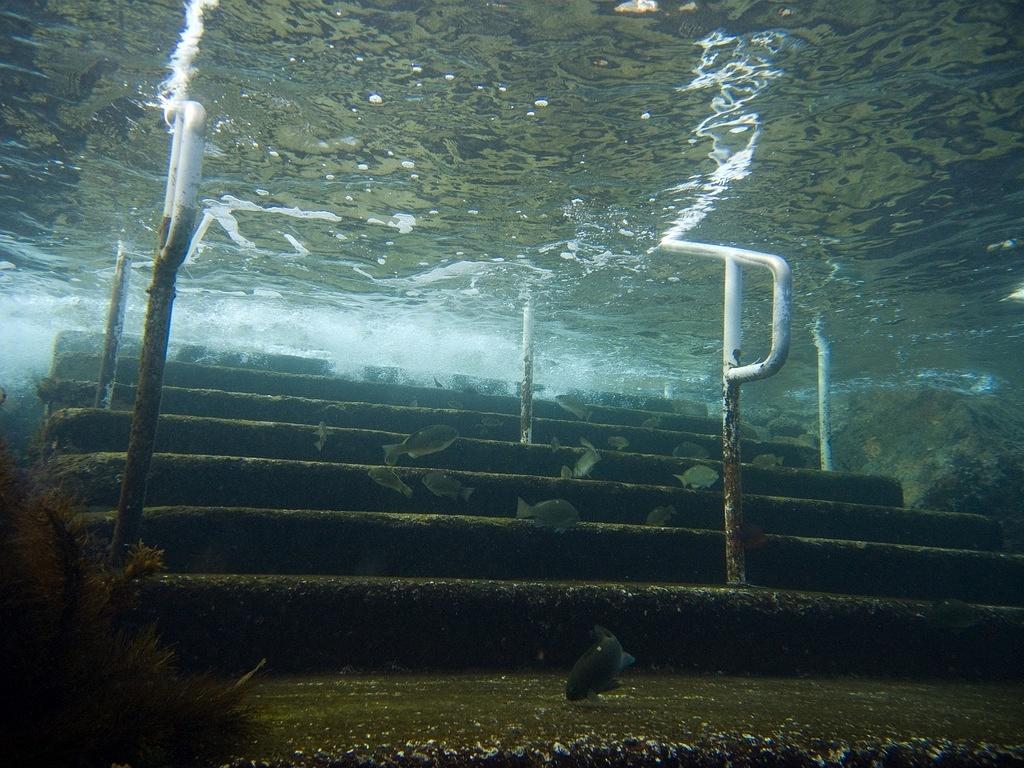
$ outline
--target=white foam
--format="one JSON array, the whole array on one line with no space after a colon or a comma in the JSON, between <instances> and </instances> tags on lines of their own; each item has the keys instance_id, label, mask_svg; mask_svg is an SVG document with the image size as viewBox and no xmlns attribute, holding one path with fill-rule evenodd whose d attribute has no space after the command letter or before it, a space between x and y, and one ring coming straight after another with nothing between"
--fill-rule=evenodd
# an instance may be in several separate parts
<instances>
[{"instance_id":1,"label":"white foam","mask_svg":"<svg viewBox=\"0 0 1024 768\"><path fill-rule=\"evenodd\" d=\"M678 89L681 93L717 88L710 101L711 112L692 132L697 139L710 139L712 145L708 157L717 165L713 171L696 173L669 191L686 194L690 200L678 213L662 239L679 236L700 224L715 207L717 201L733 183L750 174L755 150L761 133L761 121L758 113L748 110L751 103L781 71L773 67L770 55L781 38L781 33L763 33L747 40L716 31L697 43L703 48L701 62L695 70L696 78Z\"/></svg>"},{"instance_id":2,"label":"white foam","mask_svg":"<svg viewBox=\"0 0 1024 768\"><path fill-rule=\"evenodd\" d=\"M178 43L170 58L169 67L171 74L161 85L160 104L164 109L166 115L170 106L187 98L190 81L195 71L193 63L199 51L199 44L204 32L204 13L215 8L220 0L192 0L186 4L185 13L186 22Z\"/></svg>"},{"instance_id":3,"label":"white foam","mask_svg":"<svg viewBox=\"0 0 1024 768\"><path fill-rule=\"evenodd\" d=\"M394 213L386 225L398 229L400 234L406 234L412 231L417 222L414 215L403 213Z\"/></svg>"},{"instance_id":4,"label":"white foam","mask_svg":"<svg viewBox=\"0 0 1024 768\"><path fill-rule=\"evenodd\" d=\"M296 238L292 235L288 233L282 233L284 238L291 244L298 256L304 256L309 255L310 251Z\"/></svg>"},{"instance_id":5,"label":"white foam","mask_svg":"<svg viewBox=\"0 0 1024 768\"><path fill-rule=\"evenodd\" d=\"M229 238L241 248L254 251L256 244L241 234L240 224L233 213L240 211L283 216L297 219L336 222L343 221L340 216L332 212L324 210L307 210L297 207L261 206L254 202L229 195L223 195L219 200L207 199L203 201L204 208L202 217L186 258L186 263L190 263L202 250L202 242L213 222L219 223ZM309 251L291 235L283 235L300 255L308 255Z\"/></svg>"}]
</instances>

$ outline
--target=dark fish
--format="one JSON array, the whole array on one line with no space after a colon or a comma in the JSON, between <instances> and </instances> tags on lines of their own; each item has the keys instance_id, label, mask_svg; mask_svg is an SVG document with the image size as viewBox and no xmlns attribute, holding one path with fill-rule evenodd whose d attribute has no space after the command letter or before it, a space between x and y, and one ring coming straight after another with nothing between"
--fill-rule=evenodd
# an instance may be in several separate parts
<instances>
[{"instance_id":1,"label":"dark fish","mask_svg":"<svg viewBox=\"0 0 1024 768\"><path fill-rule=\"evenodd\" d=\"M557 531L562 531L575 525L579 520L579 514L570 502L563 499L554 499L543 501L531 506L520 497L517 503L517 518L522 519L532 518L535 524L542 527L553 528Z\"/></svg>"},{"instance_id":2,"label":"dark fish","mask_svg":"<svg viewBox=\"0 0 1024 768\"><path fill-rule=\"evenodd\" d=\"M560 471L560 479L572 479L574 475L573 476L573 471L570 467L563 465Z\"/></svg>"},{"instance_id":3,"label":"dark fish","mask_svg":"<svg viewBox=\"0 0 1024 768\"><path fill-rule=\"evenodd\" d=\"M382 466L380 467L374 467L368 470L368 474L375 482L384 487L399 492L408 498L413 495L413 489L402 481L393 468Z\"/></svg>"},{"instance_id":4,"label":"dark fish","mask_svg":"<svg viewBox=\"0 0 1024 768\"><path fill-rule=\"evenodd\" d=\"M750 461L751 466L763 469L770 469L783 465L783 459L775 454L769 453L764 453L756 456Z\"/></svg>"},{"instance_id":5,"label":"dark fish","mask_svg":"<svg viewBox=\"0 0 1024 768\"><path fill-rule=\"evenodd\" d=\"M655 507L647 516L645 520L645 525L658 526L664 526L668 524L675 515L676 511L675 507L671 505Z\"/></svg>"},{"instance_id":6,"label":"dark fish","mask_svg":"<svg viewBox=\"0 0 1024 768\"><path fill-rule=\"evenodd\" d=\"M435 495L456 499L468 500L474 489L470 487L463 486L460 481L441 472L433 471L427 473L422 480L423 484Z\"/></svg>"},{"instance_id":7,"label":"dark fish","mask_svg":"<svg viewBox=\"0 0 1024 768\"><path fill-rule=\"evenodd\" d=\"M413 458L417 458L444 450L458 438L458 432L452 427L445 425L433 425L413 433L400 443L384 445L385 463L393 466L401 455L406 454Z\"/></svg>"},{"instance_id":8,"label":"dark fish","mask_svg":"<svg viewBox=\"0 0 1024 768\"><path fill-rule=\"evenodd\" d=\"M599 625L595 625L592 634L594 643L573 666L566 684L566 698L570 701L582 700L616 688L620 685L615 676L623 669L635 662L634 657L623 651L622 645L612 633Z\"/></svg>"},{"instance_id":9,"label":"dark fish","mask_svg":"<svg viewBox=\"0 0 1024 768\"><path fill-rule=\"evenodd\" d=\"M579 478L583 478L588 476L593 468L600 459L600 455L591 446L585 449L576 462L572 472L574 477Z\"/></svg>"},{"instance_id":10,"label":"dark fish","mask_svg":"<svg viewBox=\"0 0 1024 768\"><path fill-rule=\"evenodd\" d=\"M326 444L327 436L327 429L324 421L320 421L316 431L317 437L313 444L317 449L321 455Z\"/></svg>"},{"instance_id":11,"label":"dark fish","mask_svg":"<svg viewBox=\"0 0 1024 768\"><path fill-rule=\"evenodd\" d=\"M702 459L709 458L709 452L703 447L697 444L690 442L682 442L674 447L672 453L673 457L682 457Z\"/></svg>"},{"instance_id":12,"label":"dark fish","mask_svg":"<svg viewBox=\"0 0 1024 768\"><path fill-rule=\"evenodd\" d=\"M718 472L704 465L696 465L686 470L682 475L674 475L685 488L698 489L708 488L715 484L719 478Z\"/></svg>"},{"instance_id":13,"label":"dark fish","mask_svg":"<svg viewBox=\"0 0 1024 768\"><path fill-rule=\"evenodd\" d=\"M491 428L501 426L503 422L499 417L488 415L484 415L481 420L481 426L487 428Z\"/></svg>"},{"instance_id":14,"label":"dark fish","mask_svg":"<svg viewBox=\"0 0 1024 768\"><path fill-rule=\"evenodd\" d=\"M0 387L0 405L1 405L5 402L7 398L7 394L5 389L2 387Z\"/></svg>"},{"instance_id":15,"label":"dark fish","mask_svg":"<svg viewBox=\"0 0 1024 768\"><path fill-rule=\"evenodd\" d=\"M640 425L642 428L655 429L659 427L662 423L662 419L659 415L645 419Z\"/></svg>"},{"instance_id":16,"label":"dark fish","mask_svg":"<svg viewBox=\"0 0 1024 768\"><path fill-rule=\"evenodd\" d=\"M564 394L555 396L556 402L565 410L580 419L585 421L589 421L592 415L592 408L573 396Z\"/></svg>"},{"instance_id":17,"label":"dark fish","mask_svg":"<svg viewBox=\"0 0 1024 768\"><path fill-rule=\"evenodd\" d=\"M551 439L550 444L552 450L558 450L561 446L559 441L557 437L553 436Z\"/></svg>"},{"instance_id":18,"label":"dark fish","mask_svg":"<svg viewBox=\"0 0 1024 768\"><path fill-rule=\"evenodd\" d=\"M608 437L607 441L608 445L613 448L619 450L623 450L629 446L629 441L624 437L615 435Z\"/></svg>"}]
</instances>

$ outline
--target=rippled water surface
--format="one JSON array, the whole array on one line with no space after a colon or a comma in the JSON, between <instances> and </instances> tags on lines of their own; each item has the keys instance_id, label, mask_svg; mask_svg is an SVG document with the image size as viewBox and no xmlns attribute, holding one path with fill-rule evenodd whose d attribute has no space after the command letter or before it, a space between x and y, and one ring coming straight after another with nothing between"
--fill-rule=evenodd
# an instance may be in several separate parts
<instances>
[{"instance_id":1,"label":"rippled water surface","mask_svg":"<svg viewBox=\"0 0 1024 768\"><path fill-rule=\"evenodd\" d=\"M1024 14L1017 2L767 2L724 0L662 2L657 13L619 14L615 2L250 2L223 0L207 13L190 92L208 111L208 141L201 194L215 222L180 277L173 338L278 351L314 351L345 367L396 364L424 374L459 372L515 379L521 304L531 294L537 307L538 377L556 391L579 385L632 391L695 390L713 400L720 356L721 266L654 250L665 233L779 253L791 261L795 277L794 350L775 388L805 398L814 384L810 325L821 315L834 345L837 385L851 387L929 382L966 391L1015 393L1023 328ZM139 330L166 166L168 135L157 100L184 17L178 1L106 2L7 2L0 13L0 348L8 387L40 372L57 329L100 327L118 238L135 258L128 327ZM766 348L767 280L749 277L747 360Z\"/></svg>"}]
</instances>

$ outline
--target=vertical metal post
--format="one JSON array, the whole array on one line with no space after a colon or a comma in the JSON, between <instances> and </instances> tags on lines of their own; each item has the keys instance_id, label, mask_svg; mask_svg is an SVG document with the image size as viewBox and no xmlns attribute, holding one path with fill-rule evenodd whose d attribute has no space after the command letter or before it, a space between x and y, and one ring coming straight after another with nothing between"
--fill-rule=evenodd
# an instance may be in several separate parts
<instances>
[{"instance_id":1,"label":"vertical metal post","mask_svg":"<svg viewBox=\"0 0 1024 768\"><path fill-rule=\"evenodd\" d=\"M117 257L112 290L105 330L104 345L94 404L94 408L109 408L111 404L119 342L122 334L127 295L127 288L130 271L130 258L126 252L123 241L118 241Z\"/></svg>"},{"instance_id":2,"label":"vertical metal post","mask_svg":"<svg viewBox=\"0 0 1024 768\"><path fill-rule=\"evenodd\" d=\"M723 480L726 581L733 586L746 583L745 566L745 551L742 540L743 515L742 504L739 425L740 421L740 383L730 378L729 372L739 366L742 346L742 270L739 262L731 256L725 258L723 354Z\"/></svg>"},{"instance_id":3,"label":"vertical metal post","mask_svg":"<svg viewBox=\"0 0 1024 768\"><path fill-rule=\"evenodd\" d=\"M817 369L820 466L823 471L833 471L833 464L831 442L830 364L830 345L824 334L824 325L822 317L817 317L813 333L815 345L817 349Z\"/></svg>"},{"instance_id":4,"label":"vertical metal post","mask_svg":"<svg viewBox=\"0 0 1024 768\"><path fill-rule=\"evenodd\" d=\"M520 441L524 444L532 443L533 382L533 326L534 320L532 302L528 299L524 306L523 314L522 354L523 360L523 376L520 386L521 412L521 428Z\"/></svg>"},{"instance_id":5,"label":"vertical metal post","mask_svg":"<svg viewBox=\"0 0 1024 768\"><path fill-rule=\"evenodd\" d=\"M140 359L140 367L127 454L110 554L111 563L120 566L129 547L138 540L148 477L155 441L175 290L176 273L186 254L193 235L197 211L196 195L201 174L205 124L205 110L198 102L186 101L175 106L175 126L171 149L164 213L158 236L158 252L154 261L153 281L148 290L149 296Z\"/></svg>"}]
</instances>

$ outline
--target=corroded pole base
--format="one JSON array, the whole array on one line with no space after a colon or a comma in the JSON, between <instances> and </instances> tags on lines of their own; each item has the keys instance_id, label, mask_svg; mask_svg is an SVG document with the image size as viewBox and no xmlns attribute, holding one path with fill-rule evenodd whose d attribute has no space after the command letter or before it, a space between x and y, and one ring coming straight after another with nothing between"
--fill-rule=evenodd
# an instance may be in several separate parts
<instances>
[{"instance_id":1,"label":"corroded pole base","mask_svg":"<svg viewBox=\"0 0 1024 768\"><path fill-rule=\"evenodd\" d=\"M123 327L127 296L127 285L130 272L129 268L130 260L126 253L123 242L119 242L112 292L105 330L104 347L94 404L94 408L109 408L113 388L118 349Z\"/></svg>"},{"instance_id":2,"label":"corroded pole base","mask_svg":"<svg viewBox=\"0 0 1024 768\"><path fill-rule=\"evenodd\" d=\"M743 520L741 480L739 422L740 404L740 383L725 378L723 384L723 476L726 582L731 585L742 585L746 583L745 564L745 550L743 540Z\"/></svg>"},{"instance_id":3,"label":"corroded pole base","mask_svg":"<svg viewBox=\"0 0 1024 768\"><path fill-rule=\"evenodd\" d=\"M111 563L116 566L121 564L128 549L139 537L148 475L154 447L170 329L177 270L183 260L189 244L195 217L195 209L183 211L183 220L177 230L180 235L163 247L155 260L152 285L148 289L149 297L140 358L140 366L128 448L110 554ZM166 231L167 221L161 231Z\"/></svg>"},{"instance_id":4,"label":"corroded pole base","mask_svg":"<svg viewBox=\"0 0 1024 768\"><path fill-rule=\"evenodd\" d=\"M523 319L523 336L522 340L523 352L523 378L520 384L520 403L521 407L520 416L520 442L524 444L532 444L533 393L533 307L528 301L524 308Z\"/></svg>"}]
</instances>

